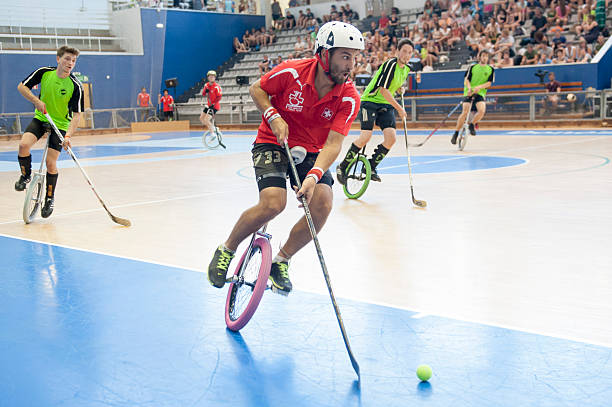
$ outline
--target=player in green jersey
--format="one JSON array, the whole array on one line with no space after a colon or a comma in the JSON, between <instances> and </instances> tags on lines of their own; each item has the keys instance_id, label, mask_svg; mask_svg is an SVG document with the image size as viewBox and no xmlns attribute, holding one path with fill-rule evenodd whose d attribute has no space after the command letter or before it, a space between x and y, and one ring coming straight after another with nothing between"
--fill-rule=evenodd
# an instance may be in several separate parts
<instances>
[{"instance_id":1,"label":"player in green jersey","mask_svg":"<svg viewBox=\"0 0 612 407\"><path fill-rule=\"evenodd\" d=\"M348 165L359 151L367 144L371 138L374 124L378 125L383 132L384 141L376 147L370 160L372 172L371 179L375 181L382 181L377 173L376 168L392 147L396 140L396 122L395 111L402 119L407 116L405 111L399 103L394 99L393 94L402 87L406 80L410 71L408 63L414 51L413 43L407 39L402 39L398 45L397 56L384 62L378 70L366 88L362 96L359 116L361 123L361 134L351 145L344 159L338 166L336 171L337 179L341 184L345 184L346 180L345 172Z\"/></svg>"},{"instance_id":2,"label":"player in green jersey","mask_svg":"<svg viewBox=\"0 0 612 407\"><path fill-rule=\"evenodd\" d=\"M456 144L458 133L470 113L470 104L473 111L475 106L477 112L472 121L469 125L470 133L475 136L475 126L483 117L486 111L486 107L485 98L487 90L494 81L494 69L488 62L490 56L488 52L483 50L479 55L479 63L471 66L466 72L464 82L464 93L463 110L457 121L456 129L451 139L451 144Z\"/></svg>"},{"instance_id":3,"label":"player in green jersey","mask_svg":"<svg viewBox=\"0 0 612 407\"><path fill-rule=\"evenodd\" d=\"M45 117L45 112L49 114L65 139L65 145L70 146L70 138L77 128L81 113L84 109L84 105L82 85L72 73L80 50L67 46L61 46L57 52L57 67L43 67L34 71L18 85L18 90L24 98L31 102L35 107L35 116L23 135L19 144L18 160L21 170L21 175L15 186L16 191L23 191L30 180L31 172L31 159L30 149L44 134L49 133L49 148L46 160L47 173L46 178L47 185L44 205L40 214L45 218L51 215L54 205L54 196L58 175L58 171L56 163L62 148L59 137L51 131L50 125ZM38 97L32 93L31 89L40 83L40 93Z\"/></svg>"}]
</instances>

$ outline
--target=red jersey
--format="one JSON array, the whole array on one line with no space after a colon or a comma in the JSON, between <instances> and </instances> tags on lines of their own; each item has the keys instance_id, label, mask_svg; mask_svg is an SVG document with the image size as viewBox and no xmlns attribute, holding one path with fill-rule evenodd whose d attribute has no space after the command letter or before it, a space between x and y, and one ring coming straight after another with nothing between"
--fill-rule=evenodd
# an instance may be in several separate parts
<instances>
[{"instance_id":1,"label":"red jersey","mask_svg":"<svg viewBox=\"0 0 612 407\"><path fill-rule=\"evenodd\" d=\"M360 104L359 94L350 80L343 84L334 86L321 100L315 88L315 75L317 71L318 61L314 58L297 60L288 60L277 66L261 78L260 85L263 90L271 96L270 101L287 123L289 131L288 142L290 147L297 145L303 146L309 152L319 152L327 140L330 129L346 136L357 115ZM255 143L271 143L278 144L277 138L273 133L267 121L263 120L259 127Z\"/></svg>"},{"instance_id":2,"label":"red jersey","mask_svg":"<svg viewBox=\"0 0 612 407\"><path fill-rule=\"evenodd\" d=\"M201 95L205 97L208 92L208 107L214 107L217 111L221 108L219 103L222 97L222 89L218 83L213 83L207 82L204 87Z\"/></svg>"},{"instance_id":3,"label":"red jersey","mask_svg":"<svg viewBox=\"0 0 612 407\"><path fill-rule=\"evenodd\" d=\"M169 111L173 111L173 106L172 106L174 102L173 97L170 95L166 96L162 96L161 99L160 99L163 104L163 110L164 112Z\"/></svg>"},{"instance_id":4,"label":"red jersey","mask_svg":"<svg viewBox=\"0 0 612 407\"><path fill-rule=\"evenodd\" d=\"M144 92L140 92L138 95L138 102L140 107L148 107L149 105L150 96L148 93Z\"/></svg>"}]
</instances>

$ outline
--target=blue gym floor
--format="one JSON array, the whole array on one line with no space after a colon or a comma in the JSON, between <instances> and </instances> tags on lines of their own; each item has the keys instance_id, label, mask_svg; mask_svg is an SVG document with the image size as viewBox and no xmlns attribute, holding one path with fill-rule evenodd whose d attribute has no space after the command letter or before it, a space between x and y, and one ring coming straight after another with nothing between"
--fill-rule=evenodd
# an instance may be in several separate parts
<instances>
[{"instance_id":1,"label":"blue gym floor","mask_svg":"<svg viewBox=\"0 0 612 407\"><path fill-rule=\"evenodd\" d=\"M203 273L8 237L0 235L0 256L3 260L0 290L0 406L330 406L583 406L609 406L612 395L612 349L506 329L419 314L405 310L345 300L339 302L354 352L361 366L362 380L358 387L328 297L296 291L286 298L267 292L252 320L239 334L225 330L224 313L226 290L212 289ZM434 374L429 383L419 383L414 369L423 362L432 366ZM313 273L320 273L318 264L313 262Z\"/></svg>"}]
</instances>

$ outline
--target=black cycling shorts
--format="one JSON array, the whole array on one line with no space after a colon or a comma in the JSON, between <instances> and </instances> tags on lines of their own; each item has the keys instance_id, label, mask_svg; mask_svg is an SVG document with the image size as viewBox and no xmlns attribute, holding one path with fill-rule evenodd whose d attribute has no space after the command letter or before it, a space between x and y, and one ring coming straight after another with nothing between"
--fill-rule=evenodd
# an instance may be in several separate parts
<instances>
[{"instance_id":1,"label":"black cycling shorts","mask_svg":"<svg viewBox=\"0 0 612 407\"><path fill-rule=\"evenodd\" d=\"M205 106L203 109L203 113L205 113L211 116L213 116L217 113L217 109L216 109L212 106Z\"/></svg>"},{"instance_id":2,"label":"black cycling shorts","mask_svg":"<svg viewBox=\"0 0 612 407\"><path fill-rule=\"evenodd\" d=\"M286 178L289 176L292 186L298 185L294 181L291 171L287 155L283 146L271 143L259 143L254 145L252 152L252 156L256 179L259 191L269 187L277 187L286 189ZM314 166L318 153L312 153L308 152L303 162L296 165L297 173L302 183L307 174ZM328 169L318 183L332 186L334 182L331 174Z\"/></svg>"},{"instance_id":3,"label":"black cycling shorts","mask_svg":"<svg viewBox=\"0 0 612 407\"><path fill-rule=\"evenodd\" d=\"M362 101L360 107L359 117L361 124L361 130L372 130L375 124L383 130L387 128L396 128L395 108L389 104L382 104L366 101Z\"/></svg>"},{"instance_id":4,"label":"black cycling shorts","mask_svg":"<svg viewBox=\"0 0 612 407\"><path fill-rule=\"evenodd\" d=\"M477 110L476 105L480 102L486 102L483 96L479 94L474 94L471 96L467 96L463 99L465 103L469 103L473 100L472 107L472 111L476 111Z\"/></svg>"},{"instance_id":5,"label":"black cycling shorts","mask_svg":"<svg viewBox=\"0 0 612 407\"><path fill-rule=\"evenodd\" d=\"M27 133L32 133L39 141L45 133L50 133L49 138L49 147L57 151L61 152L62 148L62 144L59 138L55 132L51 130L50 124L46 122L43 122L36 118L34 118L27 127L25 131ZM58 129L63 136L65 136L66 131Z\"/></svg>"}]
</instances>

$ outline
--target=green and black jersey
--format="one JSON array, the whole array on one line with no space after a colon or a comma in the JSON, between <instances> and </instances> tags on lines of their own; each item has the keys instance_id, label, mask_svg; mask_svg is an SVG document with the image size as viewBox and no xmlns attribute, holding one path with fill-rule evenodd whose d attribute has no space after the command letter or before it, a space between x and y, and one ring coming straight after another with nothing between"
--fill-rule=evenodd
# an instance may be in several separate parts
<instances>
[{"instance_id":1,"label":"green and black jersey","mask_svg":"<svg viewBox=\"0 0 612 407\"><path fill-rule=\"evenodd\" d=\"M404 84L408 76L410 69L408 65L401 67L399 66L397 58L391 58L381 65L361 96L361 101L365 101L382 104L389 104L389 103L380 92L381 87L389 90L392 95Z\"/></svg>"},{"instance_id":2,"label":"green and black jersey","mask_svg":"<svg viewBox=\"0 0 612 407\"><path fill-rule=\"evenodd\" d=\"M40 94L39 98L46 106L47 111L55 123L58 129L66 131L68 128L74 112L84 112L84 101L82 85L78 79L71 73L68 77L64 78L57 77L57 67L41 67L30 74L27 78L22 81L23 85L31 89L36 85L40 84ZM43 113L37 110L35 112L35 118L43 122L48 122Z\"/></svg>"},{"instance_id":3,"label":"green and black jersey","mask_svg":"<svg viewBox=\"0 0 612 407\"><path fill-rule=\"evenodd\" d=\"M479 86L487 82L494 82L494 69L492 66L488 65L475 64L468 68L466 72L465 76L470 83L472 88ZM487 92L487 89L482 89L476 92L484 98ZM464 96L468 96L468 88L464 86Z\"/></svg>"}]
</instances>

